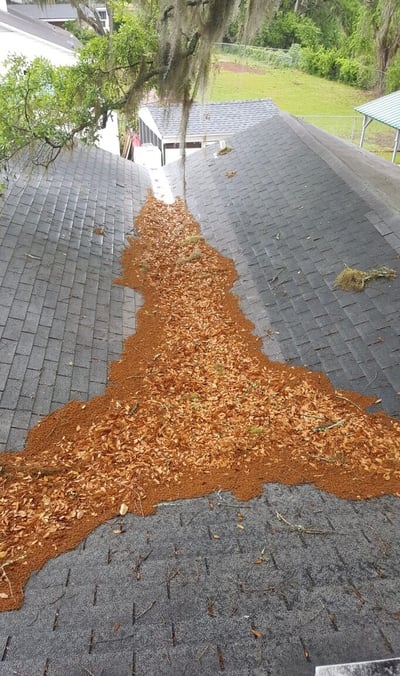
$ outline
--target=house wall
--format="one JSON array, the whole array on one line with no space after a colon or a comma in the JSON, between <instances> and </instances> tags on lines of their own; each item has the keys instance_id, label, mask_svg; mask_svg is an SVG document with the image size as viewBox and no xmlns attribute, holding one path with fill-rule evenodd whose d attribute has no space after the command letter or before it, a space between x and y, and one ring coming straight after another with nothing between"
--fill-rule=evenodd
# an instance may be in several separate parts
<instances>
[{"instance_id":1,"label":"house wall","mask_svg":"<svg viewBox=\"0 0 400 676\"><path fill-rule=\"evenodd\" d=\"M26 56L30 60L40 56L47 59L56 66L63 65L72 65L76 59L74 52L37 38L33 36L31 37L24 33L20 33L14 30L2 30L0 26L0 72L5 71L4 62L10 55L17 54Z\"/></svg>"},{"instance_id":2,"label":"house wall","mask_svg":"<svg viewBox=\"0 0 400 676\"><path fill-rule=\"evenodd\" d=\"M168 164L181 159L181 149L179 144L164 144L164 164ZM191 143L189 142L186 146L186 156L188 156L202 148L201 143Z\"/></svg>"},{"instance_id":3,"label":"house wall","mask_svg":"<svg viewBox=\"0 0 400 676\"><path fill-rule=\"evenodd\" d=\"M105 129L101 130L99 134L98 141L96 144L98 147L111 153L115 155L120 155L120 145L117 113L113 112L110 116L107 122Z\"/></svg>"},{"instance_id":4,"label":"house wall","mask_svg":"<svg viewBox=\"0 0 400 676\"><path fill-rule=\"evenodd\" d=\"M157 133L139 116L139 137L142 144L146 143L150 143L159 148L162 152L162 144L161 139Z\"/></svg>"}]
</instances>

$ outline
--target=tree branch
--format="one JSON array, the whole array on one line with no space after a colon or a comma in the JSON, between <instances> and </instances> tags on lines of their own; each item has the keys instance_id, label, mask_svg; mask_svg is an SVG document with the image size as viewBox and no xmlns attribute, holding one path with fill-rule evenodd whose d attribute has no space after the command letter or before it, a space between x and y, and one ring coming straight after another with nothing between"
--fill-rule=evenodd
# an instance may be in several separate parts
<instances>
[{"instance_id":1,"label":"tree branch","mask_svg":"<svg viewBox=\"0 0 400 676\"><path fill-rule=\"evenodd\" d=\"M187 0L186 5L188 7L196 7L202 5L204 6L209 4L209 0ZM175 8L175 5L172 4L166 8L163 13L162 20L164 22L166 22L170 17L172 15Z\"/></svg>"}]
</instances>

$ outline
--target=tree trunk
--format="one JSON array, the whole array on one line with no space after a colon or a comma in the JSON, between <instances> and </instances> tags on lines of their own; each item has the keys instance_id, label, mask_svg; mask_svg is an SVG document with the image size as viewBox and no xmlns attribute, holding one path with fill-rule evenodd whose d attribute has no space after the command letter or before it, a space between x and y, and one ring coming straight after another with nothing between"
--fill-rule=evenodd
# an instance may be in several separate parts
<instances>
[{"instance_id":1,"label":"tree trunk","mask_svg":"<svg viewBox=\"0 0 400 676\"><path fill-rule=\"evenodd\" d=\"M386 74L388 66L388 57L387 50L378 45L378 67L377 80L376 87L377 93L380 97L384 93L385 89L385 84Z\"/></svg>"},{"instance_id":2,"label":"tree trunk","mask_svg":"<svg viewBox=\"0 0 400 676\"><path fill-rule=\"evenodd\" d=\"M377 90L380 95L384 93L385 87L385 82L387 71L396 55L400 47L400 20L399 3L395 0L383 0L381 3L381 18L380 25L376 32L376 45L378 73L377 78Z\"/></svg>"}]
</instances>

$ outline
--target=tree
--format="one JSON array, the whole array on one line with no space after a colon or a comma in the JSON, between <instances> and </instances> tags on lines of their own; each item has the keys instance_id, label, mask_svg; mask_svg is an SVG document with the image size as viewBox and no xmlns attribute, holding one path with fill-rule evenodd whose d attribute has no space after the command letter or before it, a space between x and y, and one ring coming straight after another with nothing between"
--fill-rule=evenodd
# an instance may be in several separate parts
<instances>
[{"instance_id":1,"label":"tree","mask_svg":"<svg viewBox=\"0 0 400 676\"><path fill-rule=\"evenodd\" d=\"M321 45L326 48L341 48L346 40L352 33L359 14L361 0L282 0L273 20L269 23L264 24L262 31L262 43L268 46L288 48L295 42L311 48Z\"/></svg>"},{"instance_id":2,"label":"tree","mask_svg":"<svg viewBox=\"0 0 400 676\"><path fill-rule=\"evenodd\" d=\"M272 22L266 21L263 26L257 39L257 44L270 47L282 49L289 49L294 44L298 44L304 47L310 47L314 49L321 43L321 31L317 25L307 16L301 15L292 11L284 12L280 10L276 14Z\"/></svg>"},{"instance_id":3,"label":"tree","mask_svg":"<svg viewBox=\"0 0 400 676\"><path fill-rule=\"evenodd\" d=\"M151 83L157 72L154 66L154 55L157 50L157 39L155 29L138 16L126 15L121 23L119 32L110 40L107 36L95 37L82 47L77 65L55 67L41 57L29 62L25 57L15 56L10 58L6 74L0 83L0 159L8 159L21 148L35 147L34 160L45 164L56 157L62 148L70 146L78 136L84 142L93 143L111 111L132 105L132 97L135 90L143 92Z\"/></svg>"},{"instance_id":4,"label":"tree","mask_svg":"<svg viewBox=\"0 0 400 676\"><path fill-rule=\"evenodd\" d=\"M363 0L363 8L357 32L356 44L358 51L368 55L371 50L371 45L374 53L376 72L376 84L377 94L384 93L386 79L389 68L393 64L400 49L400 0Z\"/></svg>"},{"instance_id":5,"label":"tree","mask_svg":"<svg viewBox=\"0 0 400 676\"><path fill-rule=\"evenodd\" d=\"M123 110L133 114L148 87L156 88L163 101L181 102L184 109L182 134L186 128L190 106L194 98L207 83L211 62L213 44L220 41L229 25L240 12L245 12L245 24L248 35L254 32L262 16L277 5L275 0L160 0L143 0L140 7L135 6L134 12L122 1L115 9L115 30L108 35L96 36L81 48L77 64L71 67L54 67L42 58L29 63L21 57L10 58L7 72L0 82L0 161L6 161L22 148L35 146L35 160L40 162L53 160L63 147L71 146L77 138L90 143L94 141L99 130L112 110Z\"/></svg>"}]
</instances>

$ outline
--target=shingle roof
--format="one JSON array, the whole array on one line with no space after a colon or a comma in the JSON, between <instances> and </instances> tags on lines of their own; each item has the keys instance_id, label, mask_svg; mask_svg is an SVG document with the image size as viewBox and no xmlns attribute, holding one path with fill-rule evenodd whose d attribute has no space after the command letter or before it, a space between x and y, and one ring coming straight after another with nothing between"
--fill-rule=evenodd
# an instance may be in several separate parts
<instances>
[{"instance_id":1,"label":"shingle roof","mask_svg":"<svg viewBox=\"0 0 400 676\"><path fill-rule=\"evenodd\" d=\"M12 13L15 11L20 15L28 18L48 21L57 20L73 20L77 18L78 14L76 8L67 3L59 3L55 4L49 4L42 6L38 4L26 4L8 5L8 11Z\"/></svg>"},{"instance_id":2,"label":"shingle roof","mask_svg":"<svg viewBox=\"0 0 400 676\"><path fill-rule=\"evenodd\" d=\"M18 307L27 273L29 290L24 299L27 303L18 320L32 319L37 340L45 331L46 316L58 324L58 337L66 347L69 332L75 321L75 332L84 334L89 353L97 341L98 352L92 354L97 366L90 374L90 358L82 368L71 353L69 372L69 386L75 387L77 398L88 398L104 387L107 377L106 362L119 357L124 323L127 318L123 305L124 297L132 302L132 293L112 284L120 270L118 256L124 245L124 236L132 228L133 220L145 198L149 180L140 166L98 148L76 147L73 152L65 151L45 170L38 168L29 170L29 163L23 156L15 166L5 197L0 200L0 453L5 447L16 448L20 442L21 407L6 397L21 391L23 376L19 383L13 378L4 383L2 366L7 360L3 350L11 345L2 329L7 321L8 333L18 352L32 339L21 324L19 332L9 324L8 309ZM63 387L64 377L56 378L55 370L51 388L42 379L50 364L43 353L42 370L30 391L31 423L37 422L38 416L48 414L50 409L70 396ZM62 297L65 311L62 322L55 319L53 304L42 311L43 300L37 304L31 289L38 284L46 298ZM74 317L78 297L88 312ZM57 353L60 374L68 361ZM89 326L85 326L84 314L94 313ZM19 272L12 276L13 292L7 285L12 270ZM37 265L32 267L29 255L38 256ZM95 227L104 232L104 236L94 234ZM63 276L67 259L68 280ZM75 345L76 355L84 347Z\"/></svg>"},{"instance_id":3,"label":"shingle roof","mask_svg":"<svg viewBox=\"0 0 400 676\"><path fill-rule=\"evenodd\" d=\"M71 34L64 30L44 22L22 16L14 7L10 7L10 11L6 12L0 11L0 26L13 29L17 31L22 32L58 46L72 51L80 46L80 42Z\"/></svg>"},{"instance_id":4,"label":"shingle roof","mask_svg":"<svg viewBox=\"0 0 400 676\"><path fill-rule=\"evenodd\" d=\"M217 135L232 134L246 129L252 125L274 115L278 114L278 109L271 99L260 99L256 100L235 101L212 103L193 103L190 113L187 136L196 136L208 134ZM182 114L181 106L172 104L168 106L153 104L145 107L151 114L159 130L161 137L179 137Z\"/></svg>"},{"instance_id":5,"label":"shingle roof","mask_svg":"<svg viewBox=\"0 0 400 676\"><path fill-rule=\"evenodd\" d=\"M0 614L1 675L62 676L85 673L130 676L245 674L272 674L276 676L314 676L316 665L399 655L398 604L400 543L396 526L400 519L400 499L390 495L364 501L339 499L310 485L288 486L267 483L260 497L244 503L221 490L207 497L161 504L152 516L120 517L97 528L79 547L48 562L27 584L22 609ZM385 211L383 203L372 199L378 178L395 192L396 169L353 147L340 144L327 134L310 139L307 126L274 118L232 139L232 153L215 159L212 150L187 157L189 202L209 242L235 260L240 279L234 286L246 315L255 321L269 355L277 344L284 358L324 364L336 379L352 387L359 377L371 394L392 392L391 404L398 407L399 361L392 362L399 344L398 280L390 288L382 281L361 294L341 296L330 288L335 261L369 263L386 254L391 265L400 246L399 214ZM0 408L0 438L4 439L10 417L13 422L8 448L22 441L34 417L44 415L51 405L102 393L107 377L108 362L120 356L123 337L134 331L135 293L111 281L120 274L119 257L147 187L146 176L136 165L92 148L63 157L45 173L14 178L0 207L0 274L5 274L0 319L8 322L1 337L0 388L6 378L5 402ZM355 159L366 158L360 186L354 183ZM267 154L259 142L265 132L269 145ZM271 334L268 312L279 332ZM93 233L96 226L104 228L104 236ZM229 180L226 169L238 170Z\"/></svg>"},{"instance_id":6,"label":"shingle roof","mask_svg":"<svg viewBox=\"0 0 400 676\"><path fill-rule=\"evenodd\" d=\"M392 283L374 283L361 294L348 294L335 288L335 278L346 265L366 270L382 265L400 270L400 209L398 168L328 134L309 132L311 127L281 113L229 138L232 152L221 157L215 155L212 149L191 155L186 161L186 195L189 207L201 224L206 239L235 261L240 278L235 288L259 334L265 336L265 327L272 327L274 339L265 341L264 348L269 355L271 349L280 361L286 360L328 374L336 388L360 391L382 400L385 410L392 414L399 414L400 368L400 277ZM166 167L167 174L176 180L175 193L180 191L179 166L175 163ZM249 276L256 280L256 291L247 289ZM381 189L393 194L382 200ZM346 164L337 158L347 153Z\"/></svg>"},{"instance_id":7,"label":"shingle roof","mask_svg":"<svg viewBox=\"0 0 400 676\"><path fill-rule=\"evenodd\" d=\"M400 129L400 90L375 99L355 108L356 111L373 119L381 122L396 129Z\"/></svg>"}]
</instances>

